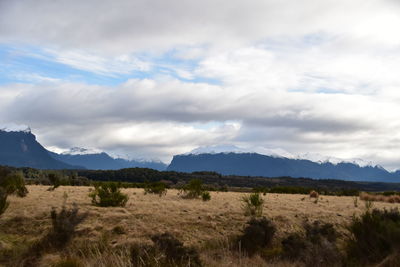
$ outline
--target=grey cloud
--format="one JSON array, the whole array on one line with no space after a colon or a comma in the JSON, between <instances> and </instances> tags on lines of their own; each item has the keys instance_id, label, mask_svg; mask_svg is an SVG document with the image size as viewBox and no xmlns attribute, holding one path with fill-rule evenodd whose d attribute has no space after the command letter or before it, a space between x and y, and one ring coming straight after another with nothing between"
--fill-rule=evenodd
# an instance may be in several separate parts
<instances>
[{"instance_id":1,"label":"grey cloud","mask_svg":"<svg viewBox=\"0 0 400 267\"><path fill-rule=\"evenodd\" d=\"M44 0L2 0L0 11L0 34L2 40L14 40L50 44L63 47L84 48L94 48L115 53L128 52L140 50L168 49L176 45L195 45L207 43L219 43L225 46L243 44L263 39L272 36L300 36L325 31L352 36L356 33L362 37L371 38L377 33L386 37L395 32L384 32L377 28L370 27L368 20L376 18L377 11L388 19L383 27L395 31L397 20L391 16L400 8L387 1L311 1L270 1L256 0L248 2L234 0L227 3L221 0L193 1L183 1L173 0L169 1L147 0L132 1L124 0L111 2L104 0L64 0L60 1ZM397 42L400 40L392 37L391 41Z\"/></svg>"}]
</instances>

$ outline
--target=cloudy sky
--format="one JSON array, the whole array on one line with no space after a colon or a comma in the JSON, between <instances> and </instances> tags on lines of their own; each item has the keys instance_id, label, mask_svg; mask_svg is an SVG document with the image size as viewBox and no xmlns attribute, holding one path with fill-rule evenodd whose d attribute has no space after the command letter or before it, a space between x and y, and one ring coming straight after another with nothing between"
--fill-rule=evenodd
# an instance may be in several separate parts
<instances>
[{"instance_id":1,"label":"cloudy sky","mask_svg":"<svg viewBox=\"0 0 400 267\"><path fill-rule=\"evenodd\" d=\"M364 158L390 169L400 168L400 1L394 0L305 0L297 1L275 0L226 1L214 0L193 1L163 0L0 0L0 124L28 124L42 144L53 149L65 149L76 146L100 149L118 155L134 158L159 159L168 162L174 154L184 153L200 146L223 144L284 150L294 154L309 152L344 158Z\"/></svg>"}]
</instances>

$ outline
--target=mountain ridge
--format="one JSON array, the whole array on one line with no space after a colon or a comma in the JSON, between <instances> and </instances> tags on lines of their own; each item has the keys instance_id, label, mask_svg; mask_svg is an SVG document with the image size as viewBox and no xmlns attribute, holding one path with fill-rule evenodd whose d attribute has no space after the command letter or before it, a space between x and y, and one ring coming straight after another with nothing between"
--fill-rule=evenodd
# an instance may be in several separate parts
<instances>
[{"instance_id":1,"label":"mountain ridge","mask_svg":"<svg viewBox=\"0 0 400 267\"><path fill-rule=\"evenodd\" d=\"M343 162L335 164L329 162L319 163L304 159L292 159L280 157L267 156L256 153L217 153L213 154L207 153L202 154L184 154L174 156L167 170L174 171L188 172L203 171L213 171L225 175L257 176L274 177L284 176L297 177L307 177L317 179L339 179L349 181L375 181L396 182L400 182L400 172L389 172L379 165L362 167L353 163Z\"/></svg>"}]
</instances>

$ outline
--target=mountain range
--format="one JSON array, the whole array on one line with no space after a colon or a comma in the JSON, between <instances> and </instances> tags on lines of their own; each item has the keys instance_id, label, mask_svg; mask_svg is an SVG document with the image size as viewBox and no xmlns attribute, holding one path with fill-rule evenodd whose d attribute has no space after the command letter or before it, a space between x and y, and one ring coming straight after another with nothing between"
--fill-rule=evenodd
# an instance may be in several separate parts
<instances>
[{"instance_id":1,"label":"mountain range","mask_svg":"<svg viewBox=\"0 0 400 267\"><path fill-rule=\"evenodd\" d=\"M246 152L242 153L224 152L219 153L212 153L190 154L178 155L174 156L167 170L183 172L210 171L217 172L224 175L254 176L275 177L285 176L296 177L303 177L321 179L337 179L351 181L369 181L392 182L400 182L400 172L390 172L379 166L370 166L372 165L361 166L355 163L345 162L335 163L329 162L315 162L305 159L294 159L282 157L262 155L257 153L250 153Z\"/></svg>"},{"instance_id":2,"label":"mountain range","mask_svg":"<svg viewBox=\"0 0 400 267\"><path fill-rule=\"evenodd\" d=\"M327 158L320 160L310 156L313 160L295 157L287 152L280 150L264 150L259 152L243 150L233 146L224 147L200 148L188 153L174 156L169 166L161 162L153 161L146 161L128 160L120 158L114 158L104 152L95 151L79 148L74 148L70 151L65 153L57 153L49 151L40 144L30 130L7 131L3 129L0 133L0 165L6 165L18 167L31 167L41 169L75 169L114 170L135 167L184 172L209 171L217 172L224 175L230 175L276 177L280 176L303 177L321 179L335 179L355 181L400 182L400 171L390 172L379 166L374 166L361 160L341 161L335 158ZM268 153L268 155L260 153Z\"/></svg>"},{"instance_id":3,"label":"mountain range","mask_svg":"<svg viewBox=\"0 0 400 267\"><path fill-rule=\"evenodd\" d=\"M29 167L41 169L83 169L104 170L108 169L112 170L137 167L146 168L150 168L160 170L165 170L167 165L161 162L151 161L142 161L128 160L120 158L114 158L103 152L88 153L82 148L79 152L75 149L72 154L64 153L59 154L49 151L40 144L36 139L35 135L28 130L18 131L10 131L0 130L0 165L5 165L19 167Z\"/></svg>"}]
</instances>

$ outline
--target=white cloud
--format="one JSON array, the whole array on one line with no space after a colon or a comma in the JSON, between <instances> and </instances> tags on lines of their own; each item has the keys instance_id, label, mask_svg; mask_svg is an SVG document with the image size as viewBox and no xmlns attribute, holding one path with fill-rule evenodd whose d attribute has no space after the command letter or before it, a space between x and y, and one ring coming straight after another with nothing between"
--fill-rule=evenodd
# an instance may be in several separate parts
<instances>
[{"instance_id":1,"label":"white cloud","mask_svg":"<svg viewBox=\"0 0 400 267\"><path fill-rule=\"evenodd\" d=\"M392 168L399 162L400 136L399 108L400 92L400 53L399 49L400 5L397 1L382 0L298 1L222 1L216 0L196 1L136 1L62 0L0 1L0 42L19 43L43 47L53 60L75 68L107 76L128 75L134 71L155 72L147 79L131 79L117 86L92 85L55 81L51 84L44 83L46 76L40 77L31 74L32 85L10 85L0 88L0 120L30 125L45 144L62 148L70 146L83 146L96 147L117 153L168 159L174 154L186 152L198 146L230 143L254 147L280 148L295 154L310 152L345 158L364 158ZM215 84L178 81L171 76L193 81L214 80ZM166 54L167 62L156 62Z\"/></svg>"}]
</instances>

